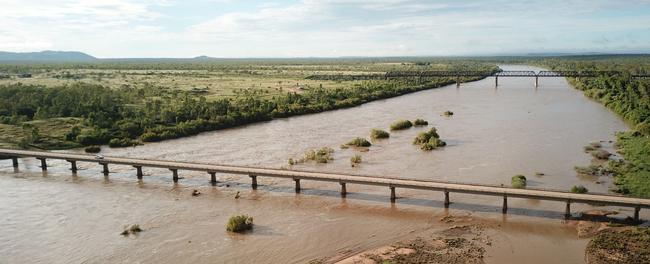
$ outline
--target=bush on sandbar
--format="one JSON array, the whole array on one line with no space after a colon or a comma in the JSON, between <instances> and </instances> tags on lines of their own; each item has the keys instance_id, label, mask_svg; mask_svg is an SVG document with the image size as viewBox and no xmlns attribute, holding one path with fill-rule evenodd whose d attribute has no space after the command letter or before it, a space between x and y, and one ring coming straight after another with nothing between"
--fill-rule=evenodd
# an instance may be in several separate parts
<instances>
[{"instance_id":1,"label":"bush on sandbar","mask_svg":"<svg viewBox=\"0 0 650 264\"><path fill-rule=\"evenodd\" d=\"M414 125L408 120L399 120L390 125L390 129L393 130L402 130L407 129L412 127Z\"/></svg>"},{"instance_id":2,"label":"bush on sandbar","mask_svg":"<svg viewBox=\"0 0 650 264\"><path fill-rule=\"evenodd\" d=\"M358 137L346 143L346 145L350 146L361 147L369 147L372 145L369 141L364 138L362 138Z\"/></svg>"},{"instance_id":3,"label":"bush on sandbar","mask_svg":"<svg viewBox=\"0 0 650 264\"><path fill-rule=\"evenodd\" d=\"M570 191L573 193L576 193L583 194L588 192L588 189L585 187L581 185L575 185L577 186L573 186Z\"/></svg>"},{"instance_id":4,"label":"bush on sandbar","mask_svg":"<svg viewBox=\"0 0 650 264\"><path fill-rule=\"evenodd\" d=\"M432 150L441 147L446 146L446 142L443 141L438 138L440 138L435 127L433 127L428 131L419 133L416 137L413 142L413 144L418 145L420 146L422 150Z\"/></svg>"},{"instance_id":5,"label":"bush on sandbar","mask_svg":"<svg viewBox=\"0 0 650 264\"><path fill-rule=\"evenodd\" d=\"M416 126L426 126L428 125L428 121L421 119L417 119L412 123Z\"/></svg>"},{"instance_id":6,"label":"bush on sandbar","mask_svg":"<svg viewBox=\"0 0 650 264\"><path fill-rule=\"evenodd\" d=\"M226 228L227 231L240 233L245 231L250 230L253 228L253 218L247 215L234 215L236 216L231 216L228 221Z\"/></svg>"},{"instance_id":7,"label":"bush on sandbar","mask_svg":"<svg viewBox=\"0 0 650 264\"><path fill-rule=\"evenodd\" d=\"M391 135L387 132L383 130L377 129L372 129L370 135L371 139L378 139L389 138L390 136Z\"/></svg>"},{"instance_id":8,"label":"bush on sandbar","mask_svg":"<svg viewBox=\"0 0 650 264\"><path fill-rule=\"evenodd\" d=\"M351 165L353 168L356 164L360 164L362 162L362 158L361 155L355 154L357 155L352 156L350 160L351 161Z\"/></svg>"},{"instance_id":9,"label":"bush on sandbar","mask_svg":"<svg viewBox=\"0 0 650 264\"><path fill-rule=\"evenodd\" d=\"M511 178L511 186L514 188L525 188L527 184L527 180L525 176L521 175L516 175Z\"/></svg>"},{"instance_id":10,"label":"bush on sandbar","mask_svg":"<svg viewBox=\"0 0 650 264\"><path fill-rule=\"evenodd\" d=\"M96 145L92 145L94 146L89 146L84 149L85 152L88 153L99 153L101 151L101 147Z\"/></svg>"},{"instance_id":11,"label":"bush on sandbar","mask_svg":"<svg viewBox=\"0 0 650 264\"><path fill-rule=\"evenodd\" d=\"M609 159L609 158L611 155L612 154L607 151L602 149L600 149L590 152L593 157L598 159L605 160Z\"/></svg>"}]
</instances>

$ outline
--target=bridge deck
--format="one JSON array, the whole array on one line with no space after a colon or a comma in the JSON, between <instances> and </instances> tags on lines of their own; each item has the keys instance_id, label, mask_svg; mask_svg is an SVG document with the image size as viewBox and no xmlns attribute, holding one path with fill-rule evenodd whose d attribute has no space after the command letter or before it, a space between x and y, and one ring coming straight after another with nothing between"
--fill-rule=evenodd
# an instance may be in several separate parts
<instances>
[{"instance_id":1,"label":"bridge deck","mask_svg":"<svg viewBox=\"0 0 650 264\"><path fill-rule=\"evenodd\" d=\"M0 149L0 155L11 157L31 157L41 159L53 159L88 162L104 164L114 164L145 167L164 168L172 170L179 170L202 171L210 173L225 173L249 175L259 177L289 178L295 180L308 180L343 183L382 186L393 188L402 188L485 195L507 197L525 198L573 203L584 203L598 205L608 205L630 207L635 207L635 218L638 218L638 211L642 208L650 208L650 199L646 199L600 194L579 194L561 191L537 189L518 189L496 186L420 180L379 177L368 176L313 172L251 167L207 164L158 160L111 157L106 157L99 159L92 155L60 153L33 151Z\"/></svg>"}]
</instances>

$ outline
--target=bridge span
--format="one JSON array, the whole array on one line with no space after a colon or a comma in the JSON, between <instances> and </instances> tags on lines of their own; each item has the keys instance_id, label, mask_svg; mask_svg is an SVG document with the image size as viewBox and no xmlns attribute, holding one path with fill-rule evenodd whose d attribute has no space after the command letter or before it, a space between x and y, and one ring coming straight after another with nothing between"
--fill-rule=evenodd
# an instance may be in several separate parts
<instances>
[{"instance_id":1,"label":"bridge span","mask_svg":"<svg viewBox=\"0 0 650 264\"><path fill-rule=\"evenodd\" d=\"M537 72L533 71L391 71L383 74L378 73L372 74L352 74L312 75L307 77L307 79L318 80L338 80L342 81L365 80L386 80L402 78L415 78L420 81L429 78L437 78L442 77L455 78L458 86L461 82L461 77L479 77L483 78L490 77L495 77L495 86L498 86L498 79L501 77L526 77L535 78L535 87L539 86L539 78L558 77L585 78L592 78L600 76L623 76L627 73L619 71L541 71ZM638 79L650 78L650 74L628 74L629 78Z\"/></svg>"},{"instance_id":2,"label":"bridge span","mask_svg":"<svg viewBox=\"0 0 650 264\"><path fill-rule=\"evenodd\" d=\"M84 162L97 163L103 167L103 174L108 177L110 164L134 166L138 180L143 178L142 168L146 167L170 169L174 184L179 181L178 170L184 170L205 172L210 175L210 181L213 185L217 183L216 173L226 173L250 176L252 189L258 189L257 177L283 178L293 180L295 184L295 192L299 193L301 188L299 183L303 180L340 183L341 195L345 197L347 184L369 185L387 187L390 192L390 200L393 204L396 199L396 188L437 191L444 194L444 207L449 209L450 201L450 193L457 193L503 197L502 213L507 213L508 207L508 198L521 198L565 202L565 216L570 218L570 204L575 203L581 203L602 206L608 205L634 208L634 220L639 221L640 208L650 208L650 199L645 199L603 194L579 194L562 191L541 189L519 189L490 185L468 184L449 182L420 180L359 175L314 172L291 170L224 165L206 164L175 161L112 157L104 157L100 159L92 155L59 153L39 151L0 149L0 155L11 160L16 169L19 165L19 158L35 158L40 160L42 170L47 171L47 159L65 160L69 162L73 173L77 172L77 162Z\"/></svg>"}]
</instances>

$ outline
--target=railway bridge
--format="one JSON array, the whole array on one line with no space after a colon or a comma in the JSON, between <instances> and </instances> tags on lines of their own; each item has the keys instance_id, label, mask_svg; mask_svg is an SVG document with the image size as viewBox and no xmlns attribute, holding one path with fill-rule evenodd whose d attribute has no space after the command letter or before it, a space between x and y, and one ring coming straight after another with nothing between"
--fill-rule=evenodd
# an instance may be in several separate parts
<instances>
[{"instance_id":1,"label":"railway bridge","mask_svg":"<svg viewBox=\"0 0 650 264\"><path fill-rule=\"evenodd\" d=\"M127 165L135 168L137 179L143 181L142 167L167 168L171 173L173 182L178 184L179 178L178 170L200 171L210 175L210 183L217 184L216 173L223 173L245 175L250 177L252 189L258 189L257 178L264 177L288 179L294 181L296 194L301 191L301 181L316 181L338 183L340 187L341 196L345 197L347 192L346 185L351 184L378 186L386 188L390 191L390 202L396 202L396 188L436 191L444 194L444 208L450 208L450 193L457 193L503 197L502 213L506 215L508 208L508 199L521 198L554 201L565 203L565 216L570 217L570 208L572 203L582 203L602 206L605 205L627 207L634 208L634 219L639 222L639 213L642 208L650 208L650 199L645 199L603 194L580 194L563 191L531 188L521 189L490 185L468 184L437 181L429 181L391 177L381 177L361 175L330 173L239 166L207 164L176 161L112 157L99 157L91 155L59 153L39 151L0 149L0 156L11 160L16 169L19 165L19 158L35 158L40 160L42 170L47 171L47 159L65 160L70 163L70 168L73 173L77 173L77 162L86 162L99 164L103 169L103 173L107 178L109 174L109 165Z\"/></svg>"}]
</instances>

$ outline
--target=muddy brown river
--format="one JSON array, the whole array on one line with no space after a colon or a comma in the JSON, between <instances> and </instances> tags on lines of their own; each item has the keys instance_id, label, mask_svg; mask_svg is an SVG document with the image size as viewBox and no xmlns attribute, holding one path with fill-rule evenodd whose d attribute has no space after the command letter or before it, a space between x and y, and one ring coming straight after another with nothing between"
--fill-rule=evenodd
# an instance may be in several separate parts
<instances>
[{"instance_id":1,"label":"muddy brown river","mask_svg":"<svg viewBox=\"0 0 650 264\"><path fill-rule=\"evenodd\" d=\"M416 236L425 230L443 229L449 226L438 219L448 215L469 216L476 222L489 223L499 227L492 230L493 246L487 248L486 263L582 263L587 240L578 238L575 231L563 218L564 203L509 198L509 214L501 215L501 199L452 193L450 210L443 207L443 195L437 192L397 190L398 202L391 205L387 188L348 185L348 197L340 198L338 184L302 181L302 194L295 194L291 180L259 178L259 190L251 191L248 176L220 175L217 187L208 184L209 176L203 173L180 171L181 182L174 186L169 170L146 169L143 182L138 182L133 167L112 166L110 176L105 178L96 164L80 163L78 175L72 175L65 161L49 161L49 172L42 173L35 159L23 159L18 170L13 169L9 160L0 163L0 263L304 263L314 259L337 255L347 255ZM201 134L197 136L123 149L103 149L103 155L270 167L447 181L509 185L511 176L525 174L531 187L567 190L574 185L583 185L593 192L605 193L612 184L612 178L577 176L572 167L578 165L588 165L592 158L581 149L590 142L602 141L605 148L611 150L615 132L628 129L623 121L601 105L586 98L561 78L542 78L536 90L531 78L502 78L495 89L493 77L458 87L454 85L369 103L352 108L289 118ZM428 128L415 128L391 133L390 139L377 141L366 152L338 147L356 136L367 137L372 128L386 129L395 119L427 119L449 146L427 153L411 143L416 134ZM286 160L299 157L307 150L326 146L336 149L333 162L326 164L309 163L289 166ZM239 212L254 216L255 230L243 236L224 231L228 217ZM129 224L139 224L145 231L136 236L123 237L119 233ZM502 65L503 70L542 70L531 66ZM352 168L349 159L355 154L362 155L362 165ZM571 207L576 212L594 207L576 204ZM632 209L608 207L629 216ZM194 188L204 193L197 197L190 196ZM451 118L441 114L448 110L455 112ZM647 219L649 214L643 210L641 217Z\"/></svg>"}]
</instances>

